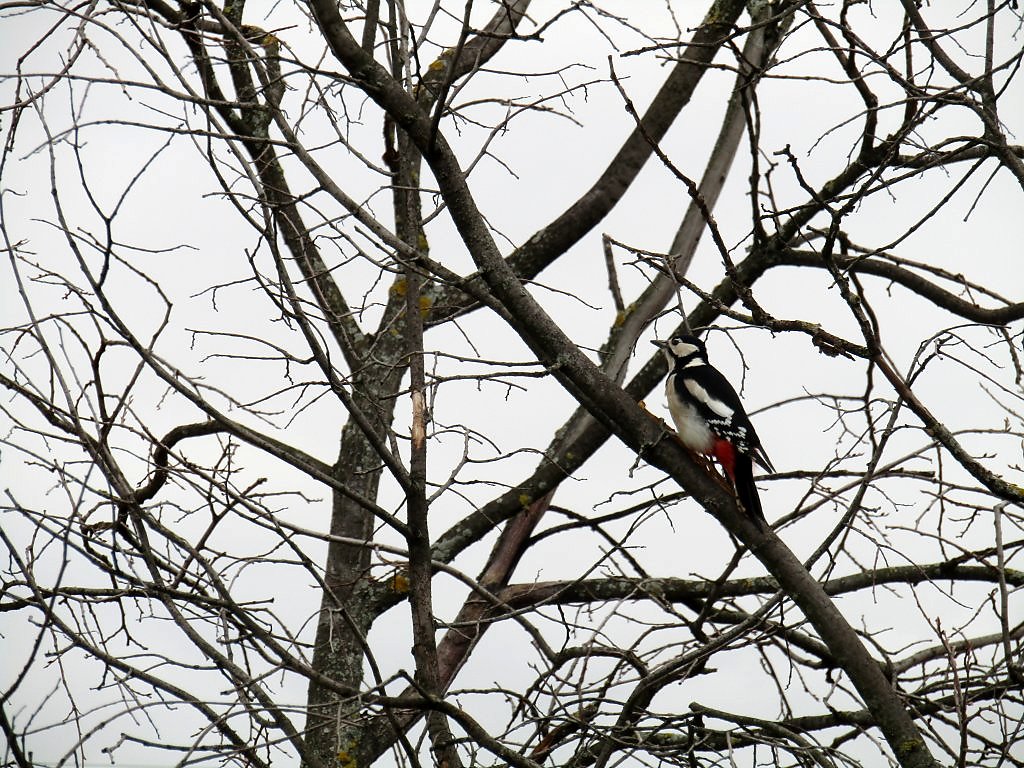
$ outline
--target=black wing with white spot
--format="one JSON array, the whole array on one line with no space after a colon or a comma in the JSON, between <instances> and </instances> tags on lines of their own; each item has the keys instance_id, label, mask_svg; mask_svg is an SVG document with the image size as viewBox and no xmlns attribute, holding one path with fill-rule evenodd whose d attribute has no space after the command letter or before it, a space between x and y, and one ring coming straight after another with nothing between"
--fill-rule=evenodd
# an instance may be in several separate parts
<instances>
[{"instance_id":1,"label":"black wing with white spot","mask_svg":"<svg viewBox=\"0 0 1024 768\"><path fill-rule=\"evenodd\" d=\"M678 370L675 379L677 393L682 400L693 405L715 434L732 442L740 452L748 455L768 471L774 470L744 409L738 395L724 375L710 365L689 365Z\"/></svg>"}]
</instances>

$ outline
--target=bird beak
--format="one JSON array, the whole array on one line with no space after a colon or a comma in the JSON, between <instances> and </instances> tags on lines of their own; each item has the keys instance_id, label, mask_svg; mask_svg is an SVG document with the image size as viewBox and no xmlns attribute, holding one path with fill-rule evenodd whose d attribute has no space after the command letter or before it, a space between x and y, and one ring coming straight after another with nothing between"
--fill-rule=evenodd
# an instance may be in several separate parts
<instances>
[{"instance_id":1,"label":"bird beak","mask_svg":"<svg viewBox=\"0 0 1024 768\"><path fill-rule=\"evenodd\" d=\"M664 349L668 347L668 342L661 340L652 340L651 343L659 348Z\"/></svg>"}]
</instances>

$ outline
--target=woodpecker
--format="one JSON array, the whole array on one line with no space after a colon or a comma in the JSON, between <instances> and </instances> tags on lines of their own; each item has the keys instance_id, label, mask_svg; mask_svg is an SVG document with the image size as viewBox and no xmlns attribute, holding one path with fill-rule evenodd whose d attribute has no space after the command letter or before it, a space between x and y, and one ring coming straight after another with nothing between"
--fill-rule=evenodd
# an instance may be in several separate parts
<instances>
[{"instance_id":1,"label":"woodpecker","mask_svg":"<svg viewBox=\"0 0 1024 768\"><path fill-rule=\"evenodd\" d=\"M757 523L767 525L753 478L753 461L768 471L775 472L767 456L735 390L723 374L709 363L704 342L694 336L678 335L667 341L653 341L663 351L671 367L666 382L666 394L669 410L681 441L690 450L715 458L728 476L744 509Z\"/></svg>"}]
</instances>

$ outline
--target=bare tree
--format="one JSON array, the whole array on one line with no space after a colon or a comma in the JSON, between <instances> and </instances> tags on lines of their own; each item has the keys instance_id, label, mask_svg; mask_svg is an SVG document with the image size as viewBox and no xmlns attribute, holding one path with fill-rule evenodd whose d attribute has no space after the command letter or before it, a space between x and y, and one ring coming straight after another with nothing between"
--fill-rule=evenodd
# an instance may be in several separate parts
<instances>
[{"instance_id":1,"label":"bare tree","mask_svg":"<svg viewBox=\"0 0 1024 768\"><path fill-rule=\"evenodd\" d=\"M1020 17L1016 2L919 5L712 0L701 16L691 3L396 2L265 4L131 0L76 2L4 3L5 40L0 218L6 257L3 338L3 611L5 646L0 708L7 765L118 763L363 765L537 765L1024 766L1021 586L1022 317L1019 285L1024 181ZM685 451L660 416L665 361L645 341L682 329L705 333L715 362L735 376L779 472L760 479L770 531L752 523L716 472Z\"/></svg>"}]
</instances>

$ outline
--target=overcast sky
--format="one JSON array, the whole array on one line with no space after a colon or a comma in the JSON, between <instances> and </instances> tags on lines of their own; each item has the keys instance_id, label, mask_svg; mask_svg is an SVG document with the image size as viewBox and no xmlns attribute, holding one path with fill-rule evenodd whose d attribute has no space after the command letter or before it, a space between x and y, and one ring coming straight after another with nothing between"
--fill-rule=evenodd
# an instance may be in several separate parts
<instances>
[{"instance_id":1,"label":"overcast sky","mask_svg":"<svg viewBox=\"0 0 1024 768\"><path fill-rule=\"evenodd\" d=\"M284 380L283 365L210 357L224 351L224 333L247 334L294 349L298 333L274 319L273 309L251 279L250 257L268 275L271 262L256 233L234 213L203 158L203 141L139 127L138 123L203 125L201 118L158 93L108 84L58 84L41 100L42 112L24 111L2 180L4 225L42 267L82 282L54 221L46 131L63 139L55 147L59 193L75 231L101 232L100 220L80 184L69 142L78 141L89 192L108 214L148 162L122 203L113 234L131 263L113 270L108 288L118 311L145 339L164 321L164 294L171 317L157 349L168 362L244 400L276 391ZM619 50L583 14L570 14L534 41L511 47L490 64L493 70L532 73L526 84L485 72L457 96L456 103L517 92L549 96L566 84L594 83L550 102L572 118L524 113L493 141L471 175L472 190L506 253L542 227L591 185L633 124L609 78L609 55L632 101L645 106L668 70L650 56L623 55L648 41L605 19ZM823 465L845 443L828 410L771 404L816 392L862 393L864 363L819 355L805 339L748 330L708 335L713 360L742 386L766 448L780 472ZM652 161L620 205L587 237L541 276L531 291L582 347L602 345L614 314L600 242L602 232L641 250L665 252L690 198L669 171ZM798 53L816 45L810 27L798 30L783 50L792 56L760 90L762 163L786 163L773 153L789 145L811 185L819 185L843 167L863 123L851 90L805 78L842 76L827 52ZM961 272L1019 301L1024 235L1020 190L1009 175L983 165L942 210L895 246L899 256ZM494 443L473 448L479 459L502 455L500 478L513 483L535 466L539 449L573 409L572 399L550 378L521 380L526 390L464 382L444 385L433 404L436 425L468 425ZM629 538L651 574L717 576L732 549L719 524L691 504L652 515ZM948 194L968 169L966 164L869 198L843 224L853 239L869 248L885 248ZM555 503L587 516L629 506L639 499L617 494L656 482L661 477L613 440L558 492ZM769 274L754 289L759 302L779 317L799 317L855 339L857 329L825 274L788 269ZM733 76L711 71L661 146L683 172L698 178L715 138ZM898 366L907 367L922 341L955 322L903 290L866 277L887 349ZM921 379L914 389L953 430L972 426L998 430L1005 412L977 390L977 376L952 361ZM327 462L334 461L343 411L336 401L306 392L297 415L288 395L272 399L267 427ZM280 622L307 633L321 597L298 570L266 564L231 582L237 599L273 597ZM61 675L99 718L119 704L113 691L88 692L102 682L100 666L72 652L57 661L39 658L13 706L27 713L47 697ZM526 347L497 319L480 313L427 335L427 349L510 361L531 359ZM15 445L0 447L0 486L20 505L63 512L95 500L69 498ZM521 686L534 675L525 664L505 664L507 648L527 646L523 632L512 625L493 629L456 683L456 687ZM513 581L577 578L602 561L600 540L581 532L572 548L556 537L528 552ZM325 529L330 502L324 490L251 450L238 450L247 473L309 496L282 501L282 516L310 529ZM889 592L840 601L851 618L864 610L875 627L893 625L884 640L893 649L929 633L917 606ZM74 71L145 80L137 54L170 79L170 69L144 44L129 50L90 26L96 48L83 50ZM750 232L749 163L744 142L714 215L726 241L742 259ZM385 181L337 144L318 155L352 195L390 225ZM156 436L198 414L149 376L130 402ZM0 72L13 73L27 48L57 17L42 8L0 21ZM34 77L0 82L3 104L41 87L69 53L70 31L47 40L21 64ZM315 33L288 4L249 2L246 12L312 62ZM386 675L410 664L406 611L398 607L376 625L371 638ZM353 303L369 291L362 327L373 329L387 287L364 260L338 266L338 278ZM347 93L345 136L375 164L381 153L377 108ZM965 440L1011 482L1024 483L1019 442L982 434ZM7 662L0 679L7 686L36 638L20 612L0 613ZM473 269L444 212L427 226L432 255L463 274ZM484 484L445 498L432 512L433 532L441 531L499 490ZM653 37L675 36L665 4L610 3ZM789 512L807 491L807 481L761 485L769 520ZM719 676L677 692L683 712L691 700L728 707L737 693ZM4 328L27 321L9 261L4 260L0 312ZM59 759L78 735L59 725L38 734L32 746L40 762ZM489 131L445 121L443 128L466 165L473 160ZM708 290L721 279L724 267L707 237L688 277ZM439 481L463 452L462 438L452 433L431 444L432 478ZM181 643L162 620L135 614L137 636L152 650ZM924 591L921 607L954 619L975 612L981 587L958 603ZM813 550L823 534L820 517L787 529L782 537L801 556ZM652 274L620 250L618 273L628 303ZM436 588L437 614L450 619L466 595L466 587L439 575ZM37 317L68 308L63 289L33 284L29 290ZM220 530L220 545L257 551L267 543L250 525ZM1018 81L1007 94L1003 117L1012 136L1021 136L1024 94ZM792 174L780 166L772 179L782 205L804 199ZM978 127L968 115L937 120L936 135L972 134ZM283 699L302 705L306 682L290 676L275 682ZM191 714L152 710L159 727L188 732ZM758 657L733 653L735 686L757 673ZM323 118L309 118L302 137L312 147L331 140ZM12 420L26 416L24 404L6 402L0 432L19 442ZM886 504L920 504L917 486L893 484ZM116 764L152 763L152 753L128 745L117 750ZM59 693L43 709L38 722L62 722L68 705ZM922 445L923 434L912 430L894 439L893 457ZM28 542L29 529L17 514L3 511L4 530ZM473 576L490 547L490 538L457 564ZM697 23L696 3L670 3L684 29ZM480 716L486 725L501 728L508 709L489 703ZM893 531L893 541L934 555L920 535ZM875 5L875 34L890 34L892 8ZM96 583L97 575L72 561L63 580ZM201 534L207 521L194 516L176 523L186 535ZM110 736L90 741L89 760L101 764ZM339 212L321 194L310 200L328 220ZM398 489L386 484L380 503L399 511ZM438 17L435 39L451 45L452 25ZM466 110L490 121L505 107L492 104ZM129 376L130 359L114 357L111 378ZM646 401L651 412L666 417L660 387ZM530 13L546 20L561 3L539 2ZM660 320L650 336L667 334L679 321L674 315ZM98 20L133 40L128 26L111 15ZM577 643L607 616L600 611L578 630ZM654 352L644 338L634 358L634 371ZM1021 45L1009 30L997 40L1005 54ZM289 93L288 117L298 120L300 90ZM35 357L17 363L38 376L46 362ZM870 557L877 554L872 544L853 538L850 547ZM762 575L763 569L749 557L737 575ZM69 343L68 370L87 362ZM881 133L902 116L896 109L883 113ZM215 456L215 446L194 446L197 459ZM318 379L316 370L291 370L298 380ZM988 331L967 328L965 335L982 344ZM313 188L309 178L297 173L296 192ZM64 555L53 546L45 554L55 568ZM609 625L624 638L632 628L620 620ZM643 616L643 607L621 606L622 615ZM750 708L773 707L773 691ZM307 541L310 555L322 558L322 545ZM74 113L86 127L68 135ZM408 3L417 19L430 4ZM436 370L455 372L454 364L438 359ZM258 353L257 342L241 342L243 352ZM33 441L40 453L62 447ZM2 117L5 138L12 128L9 112ZM407 406L399 405L399 424L407 424ZM490 464L479 469L480 478L495 476ZM131 268L144 270L156 284L140 279ZM340 263L345 246L328 252ZM136 483L148 469L138 460ZM900 563L899 546L886 555Z\"/></svg>"}]
</instances>

